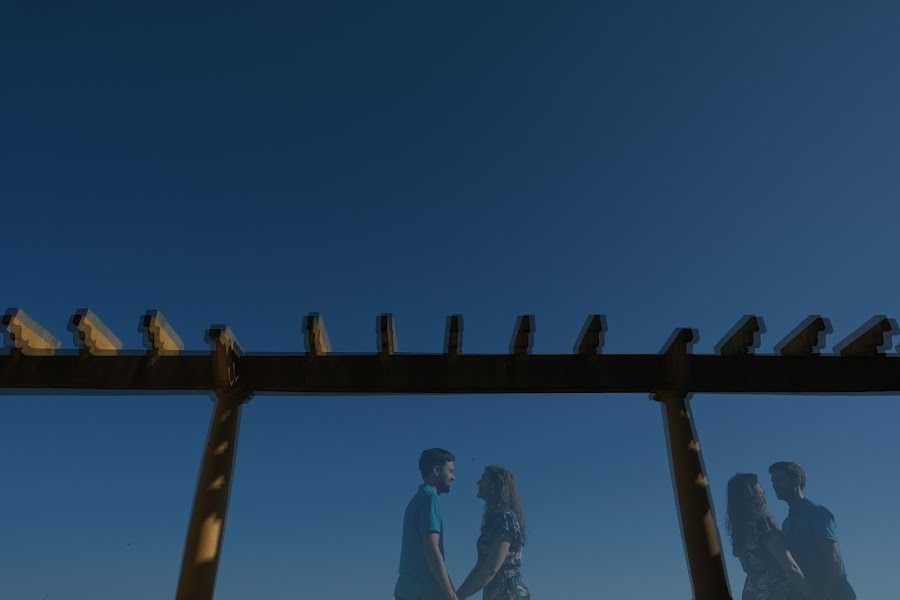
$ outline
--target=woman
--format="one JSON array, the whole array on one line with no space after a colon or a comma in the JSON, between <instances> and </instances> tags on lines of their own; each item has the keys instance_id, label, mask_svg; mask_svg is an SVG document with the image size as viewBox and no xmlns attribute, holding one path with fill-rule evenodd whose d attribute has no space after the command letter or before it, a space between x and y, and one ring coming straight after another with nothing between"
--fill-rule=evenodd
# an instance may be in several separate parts
<instances>
[{"instance_id":1,"label":"woman","mask_svg":"<svg viewBox=\"0 0 900 600\"><path fill-rule=\"evenodd\" d=\"M460 600L465 600L484 587L483 600L530 600L531 596L523 580L519 570L522 558L522 549L526 542L525 521L513 475L509 470L498 466L487 466L479 482L477 496L486 502L480 535L477 541L478 562L456 593Z\"/></svg>"},{"instance_id":2,"label":"woman","mask_svg":"<svg viewBox=\"0 0 900 600\"><path fill-rule=\"evenodd\" d=\"M764 492L755 474L737 474L729 480L727 487L727 526L732 542L733 554L738 557L747 576L743 590L742 600L795 600L813 597L800 569L787 549L774 519L768 510Z\"/></svg>"}]
</instances>

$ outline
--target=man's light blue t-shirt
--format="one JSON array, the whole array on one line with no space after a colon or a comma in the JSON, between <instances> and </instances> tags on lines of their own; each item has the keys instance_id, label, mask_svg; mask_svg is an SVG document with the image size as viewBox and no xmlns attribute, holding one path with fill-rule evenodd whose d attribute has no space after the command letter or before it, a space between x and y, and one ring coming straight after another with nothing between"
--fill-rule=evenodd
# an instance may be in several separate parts
<instances>
[{"instance_id":1,"label":"man's light blue t-shirt","mask_svg":"<svg viewBox=\"0 0 900 600\"><path fill-rule=\"evenodd\" d=\"M443 543L443 528L438 495L434 487L423 483L407 505L404 517L399 575L395 588L394 595L399 598L412 600L438 598L443 597L440 587L429 572L424 552L423 535L429 532L439 533L439 546L442 557L444 552Z\"/></svg>"},{"instance_id":2,"label":"man's light blue t-shirt","mask_svg":"<svg viewBox=\"0 0 900 600\"><path fill-rule=\"evenodd\" d=\"M825 507L815 504L805 497L789 514L784 521L782 528L786 545L803 573L805 578L818 597L823 596L829 563L824 551L826 541L838 542L834 516ZM843 560L840 561L838 583L839 589L835 600L854 600L856 596L848 582Z\"/></svg>"}]
</instances>

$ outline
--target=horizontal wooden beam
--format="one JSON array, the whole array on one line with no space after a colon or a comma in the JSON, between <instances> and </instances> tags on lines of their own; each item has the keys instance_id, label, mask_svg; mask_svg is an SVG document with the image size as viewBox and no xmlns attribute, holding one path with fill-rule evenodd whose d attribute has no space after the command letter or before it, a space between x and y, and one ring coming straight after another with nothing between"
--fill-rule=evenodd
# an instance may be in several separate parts
<instances>
[{"instance_id":1,"label":"horizontal wooden beam","mask_svg":"<svg viewBox=\"0 0 900 600\"><path fill-rule=\"evenodd\" d=\"M140 391L208 391L213 388L210 353L153 356L145 353L135 354L120 353L114 356L98 356L64 351L48 357L27 356L18 353L0 356L0 388L31 388L53 390L117 390Z\"/></svg>"},{"instance_id":2,"label":"horizontal wooden beam","mask_svg":"<svg viewBox=\"0 0 900 600\"><path fill-rule=\"evenodd\" d=\"M242 389L255 393L275 392L304 394L501 393L649 393L673 387L672 375L661 354L545 355L343 354L247 354L236 358L235 369ZM760 355L688 355L679 388L694 393L841 393L900 392L900 355L846 356L824 355L790 356ZM206 391L215 387L210 353L185 353L175 356L120 353L115 356L97 356L64 350L52 356L30 356L19 353L0 356L0 389L58 391L118 390L128 392Z\"/></svg>"}]
</instances>

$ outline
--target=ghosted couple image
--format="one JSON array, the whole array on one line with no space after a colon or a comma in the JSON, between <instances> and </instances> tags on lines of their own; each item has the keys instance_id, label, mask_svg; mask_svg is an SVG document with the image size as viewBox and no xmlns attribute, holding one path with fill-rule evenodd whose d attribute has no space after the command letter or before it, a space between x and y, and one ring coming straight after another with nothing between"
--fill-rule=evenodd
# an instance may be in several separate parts
<instances>
[{"instance_id":1,"label":"ghosted couple image","mask_svg":"<svg viewBox=\"0 0 900 600\"><path fill-rule=\"evenodd\" d=\"M510 471L500 466L487 466L477 483L477 496L486 502L478 539L476 564L459 588L454 588L444 562L443 531L439 495L448 492L454 479L455 456L447 450L433 448L422 452L419 462L423 483L409 502L404 513L399 573L394 592L396 600L465 600L483 589L484 600L530 600L531 596L520 574L523 547L526 542L526 527L515 481Z\"/></svg>"},{"instance_id":2,"label":"ghosted couple image","mask_svg":"<svg viewBox=\"0 0 900 600\"><path fill-rule=\"evenodd\" d=\"M828 509L814 503L804 496L806 474L803 468L792 462L776 462L769 467L772 486L778 499L788 503L789 512L780 530L768 509L764 491L755 474L747 473L737 474L729 480L727 488L727 527L731 537L733 554L738 558L747 575L741 598L745 600L853 600L857 597L848 581L839 547L834 517Z\"/></svg>"}]
</instances>

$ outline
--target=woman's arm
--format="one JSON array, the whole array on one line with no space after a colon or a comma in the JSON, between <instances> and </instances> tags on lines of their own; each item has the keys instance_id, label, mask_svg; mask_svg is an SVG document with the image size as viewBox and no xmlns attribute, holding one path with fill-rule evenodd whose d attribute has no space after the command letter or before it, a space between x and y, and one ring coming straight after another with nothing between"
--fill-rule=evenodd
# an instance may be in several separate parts
<instances>
[{"instance_id":1,"label":"woman's arm","mask_svg":"<svg viewBox=\"0 0 900 600\"><path fill-rule=\"evenodd\" d=\"M457 591L458 600L464 600L483 588L493 579L506 559L511 544L508 536L500 536L494 542L484 559L478 562Z\"/></svg>"},{"instance_id":2,"label":"woman's arm","mask_svg":"<svg viewBox=\"0 0 900 600\"><path fill-rule=\"evenodd\" d=\"M786 547L783 540L779 534L775 533L767 537L766 544L767 550L771 553L780 567L786 574L790 582L796 590L800 592L804 598L813 599L815 598L801 570Z\"/></svg>"}]
</instances>

